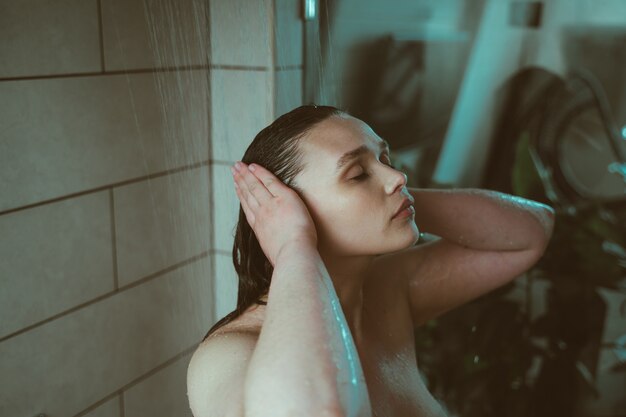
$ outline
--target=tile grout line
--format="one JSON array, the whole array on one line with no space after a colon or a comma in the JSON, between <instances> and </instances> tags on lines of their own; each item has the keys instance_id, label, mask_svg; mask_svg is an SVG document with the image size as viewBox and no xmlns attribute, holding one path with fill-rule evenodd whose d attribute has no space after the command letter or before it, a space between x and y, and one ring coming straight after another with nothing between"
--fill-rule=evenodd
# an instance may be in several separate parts
<instances>
[{"instance_id":1,"label":"tile grout line","mask_svg":"<svg viewBox=\"0 0 626 417\"><path fill-rule=\"evenodd\" d=\"M106 190L112 188L119 187L172 174L192 170L209 164L210 161L202 161L196 163L167 170L146 175L101 186L65 195L18 207L0 211L0 216L52 203L54 203L73 198Z\"/></svg>"},{"instance_id":2,"label":"tile grout line","mask_svg":"<svg viewBox=\"0 0 626 417\"><path fill-rule=\"evenodd\" d=\"M114 288L115 292L119 290L119 274L118 270L117 249L117 240L116 225L115 212L114 189L110 187L109 192L110 220L111 233L112 253L112 261Z\"/></svg>"},{"instance_id":3,"label":"tile grout line","mask_svg":"<svg viewBox=\"0 0 626 417\"><path fill-rule=\"evenodd\" d=\"M207 106L208 128L208 155L207 155L209 163L208 168L208 203L211 229L209 239L209 244L211 248L215 247L216 238L215 233L216 228L215 213L215 199L213 194L214 168L214 163L212 162L213 148L213 108L212 104L213 94L212 84L213 76L213 70L208 70L208 90L207 95L208 102ZM209 322L215 322L216 312L215 306L216 294L216 287L215 283L217 274L215 256L210 256L209 261L209 284L211 305ZM212 54L211 21L211 9L210 2L214 0L208 0L206 9L205 23L207 27L208 46L207 49L207 59L210 63L213 58Z\"/></svg>"},{"instance_id":4,"label":"tile grout line","mask_svg":"<svg viewBox=\"0 0 626 417\"><path fill-rule=\"evenodd\" d=\"M271 4L268 17L270 32L270 47L272 51L271 55L272 59L271 66L270 77L272 96L271 108L272 114L271 118L272 120L276 118L276 104L278 95L277 93L276 70L278 58L278 54L276 36L276 0L269 0Z\"/></svg>"},{"instance_id":5,"label":"tile grout line","mask_svg":"<svg viewBox=\"0 0 626 417\"><path fill-rule=\"evenodd\" d=\"M125 410L124 393L123 389L120 389L119 392L119 397L120 417L125 417Z\"/></svg>"},{"instance_id":6,"label":"tile grout line","mask_svg":"<svg viewBox=\"0 0 626 417\"><path fill-rule=\"evenodd\" d=\"M229 70L252 71L258 71L262 72L271 70L269 67L262 66L230 65L211 64L207 65L190 65L174 67L144 68L120 70L100 71L39 75L7 77L0 77L0 82L36 80L47 79L70 78L75 78L101 76L123 75L134 74L145 74L166 72L189 71L206 69L213 70ZM285 66L281 67L282 70L297 69L302 66Z\"/></svg>"},{"instance_id":7,"label":"tile grout line","mask_svg":"<svg viewBox=\"0 0 626 417\"><path fill-rule=\"evenodd\" d=\"M45 319L27 326L17 331L4 336L0 337L0 343L4 342L15 337L68 315L82 309L140 285L183 267L211 255L212 250L208 251L204 251L196 255L154 273L148 275L118 289L104 294L70 308Z\"/></svg>"},{"instance_id":8,"label":"tile grout line","mask_svg":"<svg viewBox=\"0 0 626 417\"><path fill-rule=\"evenodd\" d=\"M216 239L215 235L216 231L215 210L215 200L213 194L214 187L212 186L214 179L213 163L211 163L208 170L209 175L208 188L209 188L208 192L210 216L210 225L211 229L210 234L210 247L215 248L215 243ZM215 286L217 272L215 256L215 250L213 250L213 254L209 260L210 275L209 279L210 297L212 302L210 322L215 322L216 314L215 304L216 296L216 284Z\"/></svg>"},{"instance_id":9,"label":"tile grout line","mask_svg":"<svg viewBox=\"0 0 626 417\"><path fill-rule=\"evenodd\" d=\"M116 391L113 393L105 396L74 416L75 417L81 417L92 411L117 396L119 398L120 391ZM36 417L42 416L46 416L46 414L40 414Z\"/></svg>"},{"instance_id":10,"label":"tile grout line","mask_svg":"<svg viewBox=\"0 0 626 417\"><path fill-rule=\"evenodd\" d=\"M74 415L73 417L82 417L116 396L119 397L120 417L125 417L125 413L124 392L143 381L163 369L173 364L178 360L191 353L199 346L197 342L190 347L186 348L148 371L119 388L113 393L108 395Z\"/></svg>"}]
</instances>

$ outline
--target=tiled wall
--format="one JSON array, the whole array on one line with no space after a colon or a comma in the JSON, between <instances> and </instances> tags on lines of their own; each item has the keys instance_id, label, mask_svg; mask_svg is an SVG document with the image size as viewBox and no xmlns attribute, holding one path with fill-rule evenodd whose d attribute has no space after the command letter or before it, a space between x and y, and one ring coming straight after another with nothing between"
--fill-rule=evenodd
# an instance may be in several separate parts
<instances>
[{"instance_id":1,"label":"tiled wall","mask_svg":"<svg viewBox=\"0 0 626 417\"><path fill-rule=\"evenodd\" d=\"M231 254L234 227L239 207L228 166L240 158L255 134L277 116L302 103L302 25L299 1L195 0L69 0L61 2L34 0L15 2L0 0L0 193L0 401L0 415L23 416L153 416L190 415L186 394L186 370L191 354L210 326L234 307L236 280Z\"/></svg>"}]
</instances>

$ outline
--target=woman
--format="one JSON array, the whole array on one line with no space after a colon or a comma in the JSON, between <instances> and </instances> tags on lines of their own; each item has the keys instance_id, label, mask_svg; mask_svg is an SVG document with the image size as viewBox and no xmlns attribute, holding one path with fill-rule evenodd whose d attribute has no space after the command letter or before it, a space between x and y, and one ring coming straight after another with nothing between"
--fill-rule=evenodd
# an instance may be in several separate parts
<instances>
[{"instance_id":1,"label":"woman","mask_svg":"<svg viewBox=\"0 0 626 417\"><path fill-rule=\"evenodd\" d=\"M232 173L241 206L233 251L234 266L239 276L238 308L214 325L194 354L188 368L188 398L195 417L214 416L446 416L442 406L429 393L417 369L413 332L416 327L519 276L541 257L553 229L553 209L543 204L487 190L431 190L407 188L406 175L392 167L387 143L361 121L331 106L305 105L284 114L257 135ZM421 231L439 238L416 247Z\"/></svg>"}]
</instances>

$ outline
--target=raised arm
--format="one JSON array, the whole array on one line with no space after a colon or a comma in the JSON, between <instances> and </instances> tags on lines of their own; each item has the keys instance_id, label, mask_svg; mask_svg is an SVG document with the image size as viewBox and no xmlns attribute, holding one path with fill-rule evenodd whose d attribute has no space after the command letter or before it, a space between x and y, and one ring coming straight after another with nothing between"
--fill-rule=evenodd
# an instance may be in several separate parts
<instances>
[{"instance_id":1,"label":"raised arm","mask_svg":"<svg viewBox=\"0 0 626 417\"><path fill-rule=\"evenodd\" d=\"M542 203L495 191L478 189L457 189L449 190L408 188L415 201L415 221L420 231L439 238L386 256L381 260L388 269L396 269L408 300L415 328L451 309L455 308L509 282L531 268L541 257L550 240L554 224L554 209Z\"/></svg>"},{"instance_id":2,"label":"raised arm","mask_svg":"<svg viewBox=\"0 0 626 417\"><path fill-rule=\"evenodd\" d=\"M279 254L272 278L263 327L248 369L245 390L246 417L290 416L371 417L371 407L360 361L346 321L330 278L316 248L310 245L297 243L286 247Z\"/></svg>"},{"instance_id":3,"label":"raised arm","mask_svg":"<svg viewBox=\"0 0 626 417\"><path fill-rule=\"evenodd\" d=\"M314 224L304 203L296 193L263 167L257 166L254 173L242 162L240 171L234 175L237 192L247 219L254 231L265 254L274 267L262 329L247 370L244 388L245 417L371 417L371 410L367 388L356 348L330 277L317 249L317 235Z\"/></svg>"}]
</instances>

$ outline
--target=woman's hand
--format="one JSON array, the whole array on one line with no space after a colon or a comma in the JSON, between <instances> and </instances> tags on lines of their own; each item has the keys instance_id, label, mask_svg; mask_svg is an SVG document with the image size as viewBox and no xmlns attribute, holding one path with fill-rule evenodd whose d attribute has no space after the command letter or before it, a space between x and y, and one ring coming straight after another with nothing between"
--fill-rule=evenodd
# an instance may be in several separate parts
<instances>
[{"instance_id":1,"label":"woman's hand","mask_svg":"<svg viewBox=\"0 0 626 417\"><path fill-rule=\"evenodd\" d=\"M317 247L317 232L313 221L305 204L296 192L287 186L268 170L257 164L251 164L254 172L244 162L239 162L240 166L239 171L231 167L234 177L236 192L248 221L255 233L261 247L273 267L283 246L304 241Z\"/></svg>"}]
</instances>

